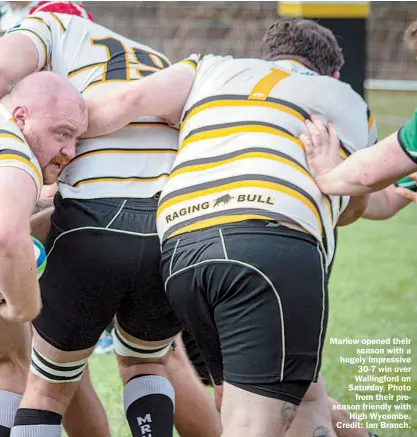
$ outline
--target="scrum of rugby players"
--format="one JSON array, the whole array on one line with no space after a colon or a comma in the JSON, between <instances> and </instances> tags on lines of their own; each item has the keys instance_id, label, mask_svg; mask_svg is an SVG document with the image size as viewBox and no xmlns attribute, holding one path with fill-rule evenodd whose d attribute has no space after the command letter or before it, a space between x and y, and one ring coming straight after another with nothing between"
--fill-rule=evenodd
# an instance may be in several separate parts
<instances>
[{"instance_id":1,"label":"scrum of rugby players","mask_svg":"<svg viewBox=\"0 0 417 437\"><path fill-rule=\"evenodd\" d=\"M171 67L164 55L95 24L83 9L72 5L66 10L35 12L0 41L1 95L6 94L10 85L35 71L49 69L69 79L88 100L89 126L75 158L61 173L52 224L46 243L49 253L48 268L41 281L43 308L35 320L31 364L23 400L13 387L1 392L9 413L4 429L12 436L34 436L41 425L44 437L60 436L62 417L71 435L109 435L102 407L93 392L86 370L87 359L105 326L116 316L115 344L124 387L126 417L134 437L148 433L158 437L172 435L174 392L176 405L175 420L181 435L266 436L333 435L359 437L370 435L365 429L333 428L332 421L349 422L349 416L338 417L318 375L327 320L327 269L335 253L334 226L350 224L364 214L369 196L342 197L322 195L306 170L307 162L298 137L306 130L304 122L321 107L323 120L332 121L342 141L336 150L343 158L376 142L376 130L364 101L337 78L344 59L332 33L312 21L281 19L267 31L263 44L263 60L193 56ZM224 392L221 405L222 431L206 393L194 378L181 347L173 348L172 340L183 326L193 335L214 384ZM25 335L17 364L2 346L2 353L8 365L27 369L28 339ZM345 111L332 105L329 89L341 96ZM159 243L155 235L157 226L162 245L162 279L159 275ZM182 121L178 147L177 133L169 127ZM89 34L88 47L78 49L85 33ZM162 280L175 315L165 301ZM152 260L136 259L145 250ZM6 59L13 53L16 62L9 66ZM143 80L127 83L137 73ZM299 279L300 260L306 275ZM144 157L153 165L141 166ZM155 208L162 189L158 214ZM114 260L114 246L121 253ZM305 308L296 303L309 300ZM87 409L87 399L95 399Z\"/></svg>"}]
</instances>

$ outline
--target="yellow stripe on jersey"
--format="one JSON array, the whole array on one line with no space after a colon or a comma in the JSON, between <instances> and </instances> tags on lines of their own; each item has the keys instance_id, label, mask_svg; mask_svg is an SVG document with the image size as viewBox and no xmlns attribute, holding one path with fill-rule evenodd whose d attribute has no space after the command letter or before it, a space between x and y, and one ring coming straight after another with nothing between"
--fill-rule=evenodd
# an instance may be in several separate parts
<instances>
[{"instance_id":1,"label":"yellow stripe on jersey","mask_svg":"<svg viewBox=\"0 0 417 437\"><path fill-rule=\"evenodd\" d=\"M51 29L48 23L45 22L42 18L33 16L29 16L24 19L26 20L35 20L43 24L50 30L51 30Z\"/></svg>"},{"instance_id":2,"label":"yellow stripe on jersey","mask_svg":"<svg viewBox=\"0 0 417 437\"><path fill-rule=\"evenodd\" d=\"M62 33L65 33L66 32L66 28L65 27L61 21L54 13L50 13L50 14L53 18L59 25Z\"/></svg>"},{"instance_id":3,"label":"yellow stripe on jersey","mask_svg":"<svg viewBox=\"0 0 417 437\"><path fill-rule=\"evenodd\" d=\"M95 150L88 152L83 153L77 156L71 160L71 164L78 160L82 158L91 156L96 155L119 154L174 154L178 153L174 150L166 149L148 149L144 150L138 149L127 150L119 149L107 149L105 150Z\"/></svg>"},{"instance_id":4,"label":"yellow stripe on jersey","mask_svg":"<svg viewBox=\"0 0 417 437\"><path fill-rule=\"evenodd\" d=\"M283 185L276 183L257 180L248 180L226 184L177 196L165 201L162 199L157 212L157 218L159 218L162 212L169 207L180 203L189 200L204 196L238 188L261 188L274 190L290 196L298 200L306 206L313 214L317 220L317 222L320 234L322 234L323 227L320 214L315 205L308 199L297 191Z\"/></svg>"},{"instance_id":5,"label":"yellow stripe on jersey","mask_svg":"<svg viewBox=\"0 0 417 437\"><path fill-rule=\"evenodd\" d=\"M213 125L213 129L209 129L194 133L191 132L189 136L184 139L179 147L179 151L183 150L188 145L194 142L202 140L218 138L241 133L265 133L280 136L293 142L304 150L302 142L293 136L284 132L277 127L263 125L261 124L252 124L248 123L243 123L239 126L231 127L217 128Z\"/></svg>"},{"instance_id":6,"label":"yellow stripe on jersey","mask_svg":"<svg viewBox=\"0 0 417 437\"><path fill-rule=\"evenodd\" d=\"M374 122L374 118L372 113L371 113L368 120L368 130L369 132Z\"/></svg>"},{"instance_id":7,"label":"yellow stripe on jersey","mask_svg":"<svg viewBox=\"0 0 417 437\"><path fill-rule=\"evenodd\" d=\"M258 158L263 159L267 159L287 165L300 172L312 182L315 183L314 179L308 171L295 161L281 156L274 155L273 153L261 152L247 152L234 157L214 162L210 162L199 164L190 164L172 171L169 177L170 180L178 175L186 173L208 170L224 165L246 159L254 159ZM331 203L327 196L323 196L325 201L329 216L330 221L333 225L333 215Z\"/></svg>"},{"instance_id":8,"label":"yellow stripe on jersey","mask_svg":"<svg viewBox=\"0 0 417 437\"><path fill-rule=\"evenodd\" d=\"M290 160L283 157L277 156L271 153L259 152L247 152L231 158L215 162L210 162L203 164L192 165L188 165L173 171L170 176L170 179L180 174L182 174L197 171L202 171L215 168L219 166L225 165L230 163L239 161L245 159L251 159L256 158L267 159L282 163L291 167L304 174L309 179L314 182L314 180L310 174L300 165Z\"/></svg>"},{"instance_id":9,"label":"yellow stripe on jersey","mask_svg":"<svg viewBox=\"0 0 417 437\"><path fill-rule=\"evenodd\" d=\"M70 78L78 74L93 68L99 67L104 65L104 62L100 62L96 63L90 64L72 71L68 73L67 78Z\"/></svg>"},{"instance_id":10,"label":"yellow stripe on jersey","mask_svg":"<svg viewBox=\"0 0 417 437\"><path fill-rule=\"evenodd\" d=\"M22 143L25 144L26 144L24 140L17 135L11 132L4 132L4 131L0 133L0 138L5 138L17 140Z\"/></svg>"},{"instance_id":11,"label":"yellow stripe on jersey","mask_svg":"<svg viewBox=\"0 0 417 437\"><path fill-rule=\"evenodd\" d=\"M184 63L192 67L195 72L197 71L197 67L196 63L193 62L187 59L183 60L182 59L181 63Z\"/></svg>"},{"instance_id":12,"label":"yellow stripe on jersey","mask_svg":"<svg viewBox=\"0 0 417 437\"><path fill-rule=\"evenodd\" d=\"M190 111L186 116L182 122L181 129L190 118L204 110L215 108L228 107L236 106L239 107L262 107L269 108L282 111L294 117L303 122L306 120L305 116L296 110L288 106L283 103L277 103L272 101L266 100L265 101L261 100L227 99L223 100L220 99L212 101L197 106Z\"/></svg>"},{"instance_id":13,"label":"yellow stripe on jersey","mask_svg":"<svg viewBox=\"0 0 417 437\"><path fill-rule=\"evenodd\" d=\"M0 155L0 160L17 161L29 167L35 174L37 179L38 179L39 187L42 187L42 183L43 179L38 169L29 161L17 155L11 154L3 154L5 155Z\"/></svg>"},{"instance_id":14,"label":"yellow stripe on jersey","mask_svg":"<svg viewBox=\"0 0 417 437\"><path fill-rule=\"evenodd\" d=\"M259 81L257 83L252 90L249 96L249 100L266 100L272 90L278 82L292 75L286 71L276 68L271 68L270 73L266 75Z\"/></svg>"},{"instance_id":15,"label":"yellow stripe on jersey","mask_svg":"<svg viewBox=\"0 0 417 437\"><path fill-rule=\"evenodd\" d=\"M149 182L156 181L164 177L168 177L170 175L167 173L165 173L155 177L144 178L136 177L119 178L115 177L102 177L92 178L84 180L79 181L74 184L73 187L79 187L77 186L88 184L100 182Z\"/></svg>"},{"instance_id":16,"label":"yellow stripe on jersey","mask_svg":"<svg viewBox=\"0 0 417 437\"><path fill-rule=\"evenodd\" d=\"M170 238L183 233L198 230L209 227L223 224L239 222L247 220L255 219L262 220L270 220L275 218L266 216L254 214L242 214L240 215L227 215L208 219L204 219L192 224L187 225L176 231L170 234L169 234L167 238Z\"/></svg>"}]
</instances>

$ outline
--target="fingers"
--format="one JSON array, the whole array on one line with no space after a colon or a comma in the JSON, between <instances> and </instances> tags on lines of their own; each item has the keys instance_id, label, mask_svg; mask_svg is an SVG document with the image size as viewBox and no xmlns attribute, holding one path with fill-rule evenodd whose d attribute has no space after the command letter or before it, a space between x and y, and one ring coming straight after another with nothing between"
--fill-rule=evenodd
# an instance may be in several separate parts
<instances>
[{"instance_id":1,"label":"fingers","mask_svg":"<svg viewBox=\"0 0 417 437\"><path fill-rule=\"evenodd\" d=\"M327 126L328 126L328 130L330 139L330 143L332 147L335 151L338 151L340 147L340 142L336 131L332 123L330 121Z\"/></svg>"},{"instance_id":2,"label":"fingers","mask_svg":"<svg viewBox=\"0 0 417 437\"><path fill-rule=\"evenodd\" d=\"M417 173L414 173L410 175L407 177L415 181L416 183L417 181Z\"/></svg>"},{"instance_id":3,"label":"fingers","mask_svg":"<svg viewBox=\"0 0 417 437\"><path fill-rule=\"evenodd\" d=\"M396 188L396 193L409 200L417 203L417 193L415 193L412 191L408 189L400 187Z\"/></svg>"}]
</instances>

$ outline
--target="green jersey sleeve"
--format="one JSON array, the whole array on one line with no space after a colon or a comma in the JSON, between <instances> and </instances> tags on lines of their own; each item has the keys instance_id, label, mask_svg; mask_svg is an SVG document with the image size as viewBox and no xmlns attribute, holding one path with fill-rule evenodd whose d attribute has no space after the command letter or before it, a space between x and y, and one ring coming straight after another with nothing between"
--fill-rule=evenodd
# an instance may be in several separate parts
<instances>
[{"instance_id":1,"label":"green jersey sleeve","mask_svg":"<svg viewBox=\"0 0 417 437\"><path fill-rule=\"evenodd\" d=\"M410 189L412 191L417 192L417 185L415 181L409 178L403 178L395 183L396 186L399 187Z\"/></svg>"},{"instance_id":2,"label":"green jersey sleeve","mask_svg":"<svg viewBox=\"0 0 417 437\"><path fill-rule=\"evenodd\" d=\"M415 110L413 118L406 122L402 128L398 132L398 139L401 146L405 152L410 158L413 162L417 163L417 110Z\"/></svg>"}]
</instances>

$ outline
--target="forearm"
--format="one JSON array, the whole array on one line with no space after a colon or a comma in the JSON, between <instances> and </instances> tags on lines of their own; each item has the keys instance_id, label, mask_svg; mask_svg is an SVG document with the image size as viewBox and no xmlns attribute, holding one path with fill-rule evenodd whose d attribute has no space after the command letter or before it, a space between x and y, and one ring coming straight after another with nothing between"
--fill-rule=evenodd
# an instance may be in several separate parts
<instances>
[{"instance_id":1,"label":"forearm","mask_svg":"<svg viewBox=\"0 0 417 437\"><path fill-rule=\"evenodd\" d=\"M51 217L54 211L54 207L52 206L39 212L33 215L30 220L31 231L31 235L32 235L44 244L49 233L51 226Z\"/></svg>"},{"instance_id":2,"label":"forearm","mask_svg":"<svg viewBox=\"0 0 417 437\"><path fill-rule=\"evenodd\" d=\"M371 220L385 220L392 217L411 202L409 200L404 198L396 193L396 187L392 185L385 189L371 194L369 200L367 208L363 216L363 218Z\"/></svg>"},{"instance_id":3,"label":"forearm","mask_svg":"<svg viewBox=\"0 0 417 437\"><path fill-rule=\"evenodd\" d=\"M9 318L20 322L32 320L39 312L41 306L40 291L37 279L37 271L33 248L33 244L29 234L16 237L6 238L0 241L0 291L5 299Z\"/></svg>"},{"instance_id":4,"label":"forearm","mask_svg":"<svg viewBox=\"0 0 417 437\"><path fill-rule=\"evenodd\" d=\"M316 177L317 182L323 193L335 195L349 195L356 196L378 191L394 183L399 179L412 173L417 170L417 165L405 154L400 145L397 138L396 132L376 145L357 152L351 156L342 163L331 170Z\"/></svg>"},{"instance_id":5,"label":"forearm","mask_svg":"<svg viewBox=\"0 0 417 437\"><path fill-rule=\"evenodd\" d=\"M89 138L109 134L144 116L153 116L166 120L174 125L179 121L184 105L192 87L195 76L182 64L176 64L170 67L153 74L143 79L131 82L99 97L86 100L89 114L89 123L87 131L82 137Z\"/></svg>"}]
</instances>

